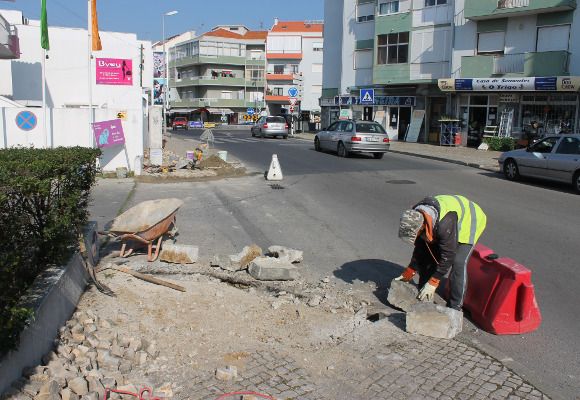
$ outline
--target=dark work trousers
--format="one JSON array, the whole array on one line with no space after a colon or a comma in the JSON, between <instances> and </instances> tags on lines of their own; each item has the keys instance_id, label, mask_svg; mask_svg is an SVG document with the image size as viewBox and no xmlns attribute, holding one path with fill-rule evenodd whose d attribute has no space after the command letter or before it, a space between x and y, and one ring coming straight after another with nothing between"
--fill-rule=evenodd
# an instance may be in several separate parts
<instances>
[{"instance_id":1,"label":"dark work trousers","mask_svg":"<svg viewBox=\"0 0 580 400\"><path fill-rule=\"evenodd\" d=\"M475 245L459 243L455 259L453 263L448 277L450 290L450 295L447 306L456 310L461 310L467 288L467 273L466 268ZM419 289L420 291L436 271L438 265L434 258L435 257L439 258L439 251L436 243L427 245L427 243L419 237L415 244L420 250L418 259L419 271Z\"/></svg>"}]
</instances>

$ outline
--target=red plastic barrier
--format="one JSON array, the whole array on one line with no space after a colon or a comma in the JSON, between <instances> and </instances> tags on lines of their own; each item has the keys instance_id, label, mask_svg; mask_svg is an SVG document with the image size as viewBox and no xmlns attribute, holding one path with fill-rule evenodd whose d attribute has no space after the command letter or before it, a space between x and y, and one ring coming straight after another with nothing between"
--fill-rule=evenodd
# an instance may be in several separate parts
<instances>
[{"instance_id":1,"label":"red plastic barrier","mask_svg":"<svg viewBox=\"0 0 580 400\"><path fill-rule=\"evenodd\" d=\"M486 259L494 251L478 243L467 266L468 286L463 307L471 312L472 319L486 331L496 334L519 334L536 330L541 322L541 317L531 281L531 271L523 266L508 258Z\"/></svg>"}]
</instances>

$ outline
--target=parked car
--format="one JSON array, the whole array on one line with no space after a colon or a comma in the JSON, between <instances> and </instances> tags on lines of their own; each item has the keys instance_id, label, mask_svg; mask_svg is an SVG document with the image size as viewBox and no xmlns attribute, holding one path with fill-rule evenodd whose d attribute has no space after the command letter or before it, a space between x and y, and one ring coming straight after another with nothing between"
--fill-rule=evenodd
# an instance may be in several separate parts
<instances>
[{"instance_id":1,"label":"parked car","mask_svg":"<svg viewBox=\"0 0 580 400\"><path fill-rule=\"evenodd\" d=\"M188 126L189 124L186 118L184 117L176 117L173 121L172 125L172 129L177 130L177 129L181 129L188 130Z\"/></svg>"},{"instance_id":2,"label":"parked car","mask_svg":"<svg viewBox=\"0 0 580 400\"><path fill-rule=\"evenodd\" d=\"M314 141L315 150L320 151L325 150L336 151L340 157L348 157L350 153L369 152L377 159L383 158L384 153L388 152L390 145L389 139L387 134L383 127L378 123L370 121L361 121L346 120L335 122L326 130L320 132L315 136Z\"/></svg>"},{"instance_id":3,"label":"parked car","mask_svg":"<svg viewBox=\"0 0 580 400\"><path fill-rule=\"evenodd\" d=\"M566 134L562 135L554 135L548 136L524 149L520 149L506 152L501 155L498 161L500 169L504 172L505 176L508 180L516 180L521 176L527 176L572 184L576 192L580 195L580 135L576 134Z\"/></svg>"},{"instance_id":4,"label":"parked car","mask_svg":"<svg viewBox=\"0 0 580 400\"><path fill-rule=\"evenodd\" d=\"M252 137L258 136L262 137L269 136L276 137L280 136L285 139L288 137L288 125L286 121L283 117L279 116L261 116L251 128Z\"/></svg>"}]
</instances>

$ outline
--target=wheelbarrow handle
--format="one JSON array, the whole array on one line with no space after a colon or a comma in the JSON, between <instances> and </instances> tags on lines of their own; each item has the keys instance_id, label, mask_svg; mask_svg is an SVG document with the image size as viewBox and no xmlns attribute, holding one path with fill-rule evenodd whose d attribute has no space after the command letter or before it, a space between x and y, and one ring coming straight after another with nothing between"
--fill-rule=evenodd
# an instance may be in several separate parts
<instances>
[{"instance_id":1,"label":"wheelbarrow handle","mask_svg":"<svg viewBox=\"0 0 580 400\"><path fill-rule=\"evenodd\" d=\"M114 234L110 232L108 232L98 231L98 234L114 238L118 237L119 235Z\"/></svg>"}]
</instances>

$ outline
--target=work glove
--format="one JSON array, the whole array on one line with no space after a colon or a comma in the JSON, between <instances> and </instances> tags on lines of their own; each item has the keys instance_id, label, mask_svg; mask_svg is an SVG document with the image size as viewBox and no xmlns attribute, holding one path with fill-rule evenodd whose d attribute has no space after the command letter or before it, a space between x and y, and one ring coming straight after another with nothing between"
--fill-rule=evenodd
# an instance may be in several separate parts
<instances>
[{"instance_id":1,"label":"work glove","mask_svg":"<svg viewBox=\"0 0 580 400\"><path fill-rule=\"evenodd\" d=\"M407 267L404 273L400 276L394 279L396 281L410 282L413 278L416 273L417 272L409 267Z\"/></svg>"},{"instance_id":2,"label":"work glove","mask_svg":"<svg viewBox=\"0 0 580 400\"><path fill-rule=\"evenodd\" d=\"M432 301L434 296L434 294L439 284L439 280L434 278L431 278L423 287L420 292L418 296L418 299L422 301L426 300L428 301Z\"/></svg>"}]
</instances>

